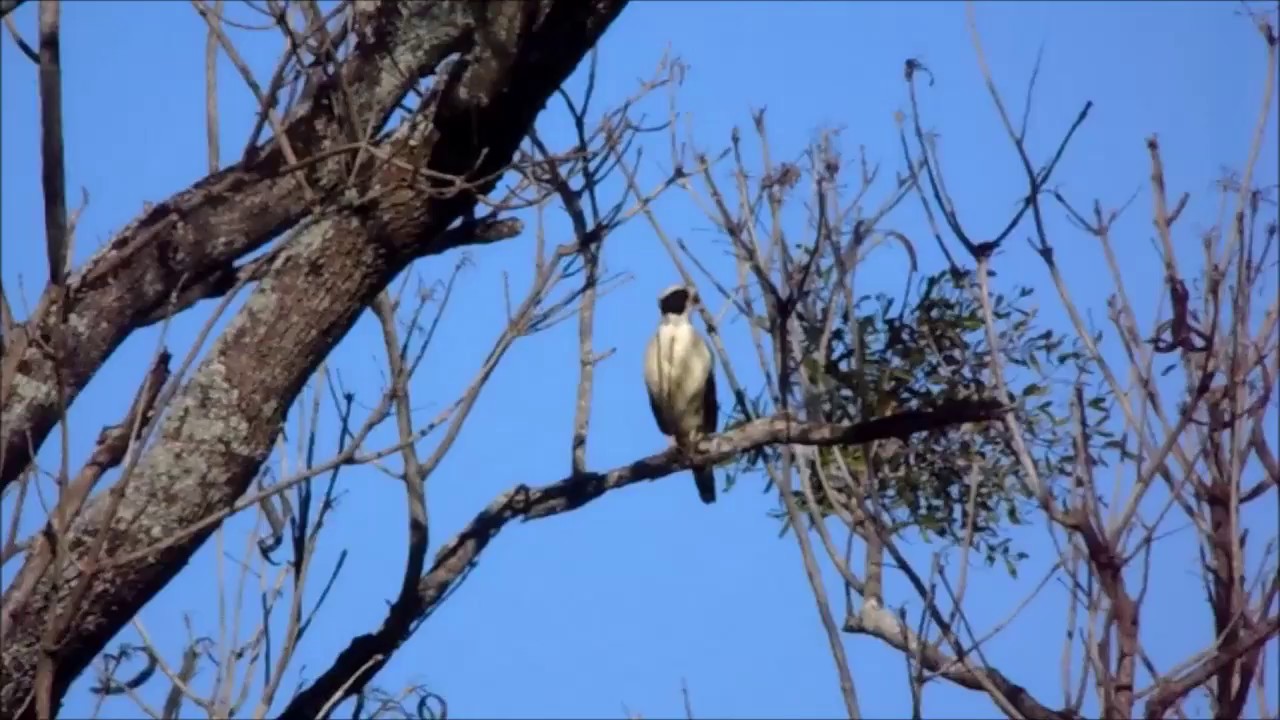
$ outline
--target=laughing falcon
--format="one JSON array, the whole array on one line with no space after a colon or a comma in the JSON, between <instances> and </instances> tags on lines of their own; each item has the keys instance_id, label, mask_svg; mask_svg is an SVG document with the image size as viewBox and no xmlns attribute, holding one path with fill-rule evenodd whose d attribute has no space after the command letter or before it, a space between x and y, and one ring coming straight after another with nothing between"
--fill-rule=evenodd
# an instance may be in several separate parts
<instances>
[{"instance_id":1,"label":"laughing falcon","mask_svg":"<svg viewBox=\"0 0 1280 720\"><path fill-rule=\"evenodd\" d=\"M690 320L690 312L699 300L694 288L678 285L667 289L659 297L661 320L657 331L648 344L645 355L644 376L652 411L660 431L674 440L681 448L691 449L701 436L715 432L718 412L713 357L705 340L696 330ZM714 474L709 466L697 466L692 468L699 495L704 503L714 503L716 494Z\"/></svg>"}]
</instances>

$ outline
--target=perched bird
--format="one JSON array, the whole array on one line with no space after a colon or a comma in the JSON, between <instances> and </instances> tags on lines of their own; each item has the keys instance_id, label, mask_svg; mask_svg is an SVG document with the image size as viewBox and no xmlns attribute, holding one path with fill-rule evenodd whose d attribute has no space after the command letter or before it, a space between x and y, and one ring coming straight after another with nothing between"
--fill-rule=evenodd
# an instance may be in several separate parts
<instances>
[{"instance_id":1,"label":"perched bird","mask_svg":"<svg viewBox=\"0 0 1280 720\"><path fill-rule=\"evenodd\" d=\"M645 355L644 378L654 416L660 430L686 451L692 448L701 436L715 432L718 412L713 357L705 340L696 330L690 320L690 312L699 300L695 289L678 284L662 292L659 297L661 320L657 331L648 344ZM700 497L704 503L714 503L716 495L714 474L709 466L695 466L692 470Z\"/></svg>"}]
</instances>

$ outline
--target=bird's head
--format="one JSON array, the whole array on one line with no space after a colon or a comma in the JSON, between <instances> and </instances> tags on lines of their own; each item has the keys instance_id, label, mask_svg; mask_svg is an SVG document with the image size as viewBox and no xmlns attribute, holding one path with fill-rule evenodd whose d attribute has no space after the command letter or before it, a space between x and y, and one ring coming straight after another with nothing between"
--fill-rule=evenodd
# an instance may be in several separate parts
<instances>
[{"instance_id":1,"label":"bird's head","mask_svg":"<svg viewBox=\"0 0 1280 720\"><path fill-rule=\"evenodd\" d=\"M696 289L683 285L674 285L664 290L658 297L658 302L661 313L665 316L682 316L687 317L694 306L698 304L699 300Z\"/></svg>"}]
</instances>

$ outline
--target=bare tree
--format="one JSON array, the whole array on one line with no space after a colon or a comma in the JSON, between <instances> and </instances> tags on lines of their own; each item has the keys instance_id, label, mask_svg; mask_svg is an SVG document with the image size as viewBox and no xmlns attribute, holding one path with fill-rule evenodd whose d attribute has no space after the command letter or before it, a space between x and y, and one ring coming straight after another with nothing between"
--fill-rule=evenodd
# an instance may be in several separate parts
<instances>
[{"instance_id":1,"label":"bare tree","mask_svg":"<svg viewBox=\"0 0 1280 720\"><path fill-rule=\"evenodd\" d=\"M236 48L233 31L246 29L220 2L191 1L208 30L206 60L209 175L143 212L78 268L69 265L78 211L66 211L60 100L59 2L43 2L35 50L6 22L39 71L48 282L35 308L19 317L3 292L1 488L14 503L0 561L21 560L0 605L1 713L8 717L53 717L71 682L99 658L99 696L130 695L152 717L175 717L192 705L213 717L264 716L283 703L282 717L327 717L339 703L353 699L354 714L444 714L443 699L422 686L392 693L370 684L377 672L462 579L504 523L568 512L615 488L764 450L785 440L788 458L800 447L849 446L1001 418L1006 404L976 395L844 422L809 417L785 403L704 441L692 455L672 449L616 468L592 471L585 464L596 350L592 339L595 299L622 279L601 268L598 248L612 230L635 216L651 218L656 195L709 171L712 159L676 157L670 177L652 189L638 187L636 137L647 131L632 115L632 106L652 90L677 83L683 68L669 60L627 102L603 112L589 113L592 85L575 101L559 88L623 8L625 0L541 0L527 3L423 2L343 2L327 13L315 2L272 0L246 6L284 46L275 70L265 82L255 77ZM577 315L581 377L570 461L562 480L505 491L427 559L431 538L426 488L487 381L514 341ZM282 693L282 678L343 565L313 578L316 543L338 498L335 482L341 469L357 463L383 470L404 483L410 546L400 591L374 630L359 635L305 686ZM522 300L509 300L508 318L470 384L437 417L421 425L412 418L409 378L429 357L434 328L462 274L458 266L408 293L409 281L390 287L414 261L463 247L500 242L527 231L537 234L534 278ZM113 352L138 329L169 322L202 300L217 300L216 319L243 289L248 297L201 357L198 350L215 330L211 319L175 368L168 347L159 347L120 423L105 430L84 467L69 468L67 412ZM209 538L225 543L224 522L244 513L258 526L239 555L239 578L224 577L217 638L200 632L193 621L182 658L163 658L136 616ZM326 358L367 308L383 332L387 388L363 413ZM235 164L222 168L215 62L229 59L259 103L254 130ZM551 148L530 129L547 101L559 96L577 132L570 148ZM524 222L551 205L571 220L572 237L547 239L544 224ZM19 516L37 495L45 509L39 533L18 538ZM317 454L324 405L339 419L331 457ZM38 468L33 459L52 436L62 444L59 468ZM161 677L170 687L162 707L151 707L136 691ZM370 432L394 416L397 441L373 448ZM263 618L255 629L243 616L242 600L256 594ZM620 198L605 197L600 183L613 172L626 178ZM191 680L202 661L216 667L211 687L195 688ZM129 626L138 639L104 654L108 642ZM315 605L303 606L307 583L322 587Z\"/></svg>"},{"instance_id":2,"label":"bare tree","mask_svg":"<svg viewBox=\"0 0 1280 720\"><path fill-rule=\"evenodd\" d=\"M914 717L926 717L925 686L939 680L985 694L1009 718L1206 716L1229 718L1278 716L1268 702L1264 647L1280 635L1280 593L1275 526L1250 526L1250 513L1274 513L1280 476L1272 434L1277 422L1275 382L1280 365L1275 186L1258 186L1255 176L1274 98L1277 46L1274 16L1252 15L1267 79L1248 156L1203 204L1219 208L1218 223L1200 238L1176 223L1193 198L1165 177L1158 138L1148 138L1156 271L1163 278L1160 316L1144 325L1129 298L1135 275L1153 268L1120 260L1111 228L1122 211L1102 199L1073 198L1055 189L1054 172L1092 107L1085 101L1048 157L1034 158L1026 145L1026 116L1013 117L991 76L970 3L968 25L981 71L1026 186L1005 224L976 229L960 220L948 189L960 173L942 171L937 137L926 128L921 78L935 82L928 68L912 58L903 67L910 113L901 113L897 178L884 183L878 163L842 154L838 136L827 132L795 161L773 153L763 110L753 115L754 149L737 129L730 138L728 168L691 173L682 185L730 247L737 277L719 277L651 212L648 216L681 274L711 286L752 335L755 358L730 357L716 345L738 402L736 423L779 412L806 422L837 422L979 397L1004 401L1000 422L948 433L830 448L788 442L738 459L741 472L761 472L777 490L780 518L799 546L850 718L860 717L855 669L845 644L867 636L902 652ZM1214 641L1186 659L1152 658L1143 638L1169 629L1145 626L1143 609L1167 594L1169 578L1151 572L1152 548L1183 527L1198 537L1183 566L1200 569L1207 605L1202 618ZM985 644L1054 581L1069 595L1059 660L1036 669L1061 676L1062 698L1035 697L983 650ZM1028 521L1043 527L1055 552L1008 617L992 628L977 628L965 612L971 553L1026 573L1007 531ZM1106 330L1092 327L1054 262L1057 243L1044 220L1060 212L1106 256L1112 288ZM1071 324L1064 331L1046 325L1020 302L1036 289L996 284L995 273L1011 242L1027 235ZM899 296L858 295L859 267L882 247L905 253L912 274ZM937 547L927 568L911 563L901 543L922 537ZM937 243L946 265L931 272L917 267L917 242ZM767 385L759 395L736 383L744 363L755 362ZM932 237L908 237L900 218L912 209L922 212ZM823 567L833 568L845 590L843 618L826 589ZM885 573L898 573L911 597L885 597ZM1178 262L1180 243L1197 247L1202 259L1190 267ZM1246 563L1245 542L1263 551ZM795 226L798 204L809 223Z\"/></svg>"}]
</instances>

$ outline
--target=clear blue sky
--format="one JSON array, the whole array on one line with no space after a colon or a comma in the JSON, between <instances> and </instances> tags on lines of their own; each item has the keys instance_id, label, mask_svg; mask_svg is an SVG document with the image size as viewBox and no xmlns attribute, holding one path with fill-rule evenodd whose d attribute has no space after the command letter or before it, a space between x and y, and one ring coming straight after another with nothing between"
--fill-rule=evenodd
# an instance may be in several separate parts
<instances>
[{"instance_id":1,"label":"clear blue sky","mask_svg":"<svg viewBox=\"0 0 1280 720\"><path fill-rule=\"evenodd\" d=\"M687 680L698 717L833 717L843 713L836 679L793 539L782 539L766 513L777 501L751 479L708 508L699 502L687 473L615 493L571 515L508 528L489 548L471 578L377 677L390 690L415 680L446 696L456 717L623 717L623 705L647 717L681 716L680 678ZM939 131L951 185L965 220L982 235L1003 224L1024 183L978 75L960 3L636 3L626 10L601 43L600 108L629 94L669 46L692 67L680 99L704 147L723 148L733 124L750 128L749 109L767 105L777 154L794 155L820 126L844 126L847 149L864 144L890 175L901 167L892 115L906 103L901 64L917 56L934 71L938 84L924 93L928 124ZM1261 42L1233 3L1025 3L979 6L988 57L1013 106L1020 109L1036 50L1045 47L1031 130L1031 149L1043 158L1087 99L1096 107L1056 176L1070 198L1116 206L1142 191L1117 231L1141 318L1150 318L1158 281L1151 255L1146 135L1159 133L1171 188L1194 193L1182 241L1191 258L1196 251L1193 231L1213 223L1212 181L1244 159L1265 71ZM66 3L63 13L64 94L70 200L85 186L93 199L77 234L76 261L81 261L150 202L179 190L205 174L201 21L186 3ZM548 483L567 473L576 373L576 325L570 323L519 343L492 380L452 453L429 482L433 551L493 496L517 483ZM345 493L319 554L311 598L342 548L350 551L344 575L285 682L320 671L353 635L374 629L400 581L405 544L403 491L377 471L354 469L340 483ZM589 464L603 470L661 449L639 379L640 352L655 317L653 297L676 276L648 227L637 220L609 238L605 262L635 279L599 303L596 345L618 352L598 368ZM2 46L3 280L33 304L44 269L35 70L5 37ZM442 339L451 349L431 355L412 389L423 419L454 399L501 328L503 272L521 289L530 276L531 237L476 251ZM1143 640L1160 667L1170 667L1207 643L1210 622L1193 566L1194 544L1184 531L1156 555L1161 590L1146 606ZM1061 705L1057 661L1065 593L1054 584L986 649L995 663L1052 707ZM81 397L72 413L72 466L84 459L100 426L117 421L158 339L154 328L138 333L120 349ZM216 554L212 541L140 617L173 662L181 652L183 612L192 614L198 633L216 634ZM864 638L846 642L865 715L897 716L909 711L902 657ZM1053 557L1042 527L1018 535L1030 556L1020 582L978 565L972 576L969 609L977 628L1006 616ZM1050 226L1065 275L1102 322L1105 294L1098 248L1052 212ZM366 315L332 357L331 363L366 402L374 403L384 372L376 325ZM229 63L221 69L224 162L233 161L252 122L253 105ZM927 690L925 712L933 717L995 714L980 694L936 683ZM674 194L658 206L665 228L715 255L708 223ZM1048 288L1043 266L1020 240L999 260L1002 279ZM277 38L240 35L241 51L263 78L275 62ZM206 302L174 324L168 341L180 358L212 308ZM902 260L889 253L872 260L873 274L900 288ZM1276 183L1275 111L1257 182ZM92 707L87 677L72 686L64 711L71 717ZM444 277L457 258L450 254L414 266L428 280ZM646 154L650 179L667 169L663 139ZM1250 517L1260 538L1276 537L1275 517ZM924 268L938 268L931 240L917 234ZM32 39L36 9L30 3L14 16ZM245 521L232 522L227 547L239 553ZM133 716L128 700L111 700L106 716ZM920 233L919 211L898 215L905 231ZM563 123L547 118L550 141L564 143ZM1044 296L1045 318L1060 322L1057 300ZM889 602L907 600L906 587L890 580ZM914 544L911 556L926 560L928 548ZM40 460L57 461L52 441ZM144 694L159 705L159 685ZM1273 642L1269 667L1280 667Z\"/></svg>"}]
</instances>

